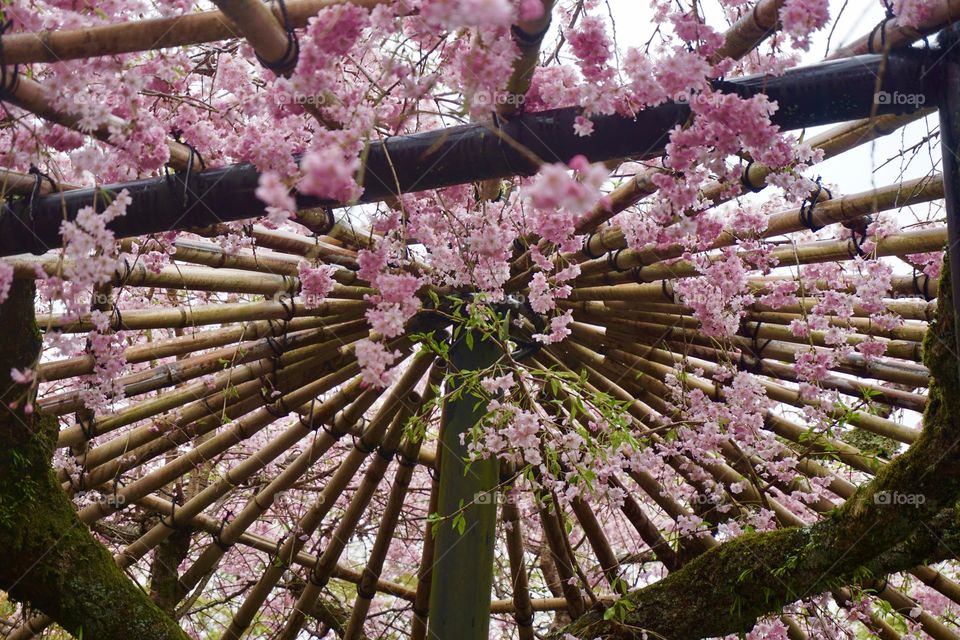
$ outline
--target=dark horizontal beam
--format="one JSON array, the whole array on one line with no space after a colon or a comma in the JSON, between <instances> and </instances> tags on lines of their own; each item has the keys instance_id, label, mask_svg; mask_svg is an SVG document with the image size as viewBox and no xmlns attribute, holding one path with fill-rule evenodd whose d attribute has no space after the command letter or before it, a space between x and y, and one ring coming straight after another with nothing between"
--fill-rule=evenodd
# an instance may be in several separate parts
<instances>
[{"instance_id":1,"label":"dark horizontal beam","mask_svg":"<svg viewBox=\"0 0 960 640\"><path fill-rule=\"evenodd\" d=\"M671 102L639 112L634 119L614 115L594 117L594 133L588 137L576 136L572 125L580 110L569 108L522 114L499 124L499 136L483 124L471 124L370 142L366 157L361 202L374 202L399 193L414 192L477 181L536 173L538 162L566 162L579 153L594 162L620 158L653 158L661 155L671 129L690 117L689 105ZM185 199L184 174L108 186L101 189L80 189L37 198L31 211L26 198L4 205L0 221L0 256L43 251L60 246L60 221L75 218L79 209L92 204L104 208L103 189L113 192L128 189L133 201L125 216L114 220L109 226L119 238L194 227L264 216L264 205L254 196L259 172L247 163L195 173L190 179L190 197ZM780 76L751 76L717 83L718 89L747 97L763 93L780 106L771 120L785 131L858 119L875 115L908 113L938 104L942 88L941 71L937 51L909 49L881 55L860 56L791 70ZM298 193L298 207L341 206ZM874 99L884 91L890 100Z\"/></svg>"}]
</instances>

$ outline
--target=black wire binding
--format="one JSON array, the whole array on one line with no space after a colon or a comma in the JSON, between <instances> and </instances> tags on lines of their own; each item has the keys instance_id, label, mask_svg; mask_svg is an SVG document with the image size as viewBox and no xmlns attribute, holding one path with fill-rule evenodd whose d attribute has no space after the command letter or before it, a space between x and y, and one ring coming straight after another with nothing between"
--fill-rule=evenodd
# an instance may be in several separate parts
<instances>
[{"instance_id":1,"label":"black wire binding","mask_svg":"<svg viewBox=\"0 0 960 640\"><path fill-rule=\"evenodd\" d=\"M609 265L611 269L617 272L625 272L630 270L630 268L623 268L619 267L618 262L620 256L624 249L620 248L614 252L608 254L607 260Z\"/></svg>"},{"instance_id":2,"label":"black wire binding","mask_svg":"<svg viewBox=\"0 0 960 640\"><path fill-rule=\"evenodd\" d=\"M189 154L186 168L183 172L183 177L181 178L180 172L173 172L172 177L172 186L176 186L178 181L183 182L183 190L180 198L181 202L181 215L186 215L200 199L191 197L195 195L195 190L190 188L196 173L195 169L196 161L198 158L203 172L206 168L205 160L193 146L181 140L182 131L176 129L170 132L175 141L187 147L190 153ZM165 166L164 169L169 185L171 176L169 166Z\"/></svg>"},{"instance_id":3,"label":"black wire binding","mask_svg":"<svg viewBox=\"0 0 960 640\"><path fill-rule=\"evenodd\" d=\"M118 307L114 306L113 313L116 317L115 322L114 331L119 331L123 329L123 324L122 313Z\"/></svg>"},{"instance_id":4,"label":"black wire binding","mask_svg":"<svg viewBox=\"0 0 960 640\"><path fill-rule=\"evenodd\" d=\"M396 453L396 450L387 450L383 445L379 445L376 450L378 455L382 458L388 463L392 461Z\"/></svg>"},{"instance_id":5,"label":"black wire binding","mask_svg":"<svg viewBox=\"0 0 960 640\"><path fill-rule=\"evenodd\" d=\"M5 52L3 46L2 37L13 24L13 19L4 22L0 22L0 100L6 101L10 101L13 97L19 85L19 65L14 65L12 73L8 71L5 59Z\"/></svg>"},{"instance_id":6,"label":"black wire binding","mask_svg":"<svg viewBox=\"0 0 960 640\"><path fill-rule=\"evenodd\" d=\"M82 414L78 411L77 416L77 423L81 430L82 434L86 440L91 440L98 435L97 434L92 421L87 413Z\"/></svg>"},{"instance_id":7,"label":"black wire binding","mask_svg":"<svg viewBox=\"0 0 960 640\"><path fill-rule=\"evenodd\" d=\"M354 438L354 447L358 450L366 455L368 455L373 452L377 449L377 445L369 445L365 443L362 436L358 438Z\"/></svg>"},{"instance_id":8,"label":"black wire binding","mask_svg":"<svg viewBox=\"0 0 960 640\"><path fill-rule=\"evenodd\" d=\"M754 160L749 160L746 165L741 176L741 184L751 192L758 193L764 189L764 185L758 186L752 184L749 175L750 168L754 165Z\"/></svg>"},{"instance_id":9,"label":"black wire binding","mask_svg":"<svg viewBox=\"0 0 960 640\"><path fill-rule=\"evenodd\" d=\"M873 45L874 37L879 29L880 33L881 52L886 50L886 24L894 19L895 16L892 5L886 0L883 1L886 12L885 18L872 29L868 37L867 46L867 53L872 54L878 53Z\"/></svg>"},{"instance_id":10,"label":"black wire binding","mask_svg":"<svg viewBox=\"0 0 960 640\"><path fill-rule=\"evenodd\" d=\"M913 273L913 279L912 277L914 292L922 296L928 303L931 299L929 290L930 276L919 271L914 266ZM922 290L918 283L921 273L924 279Z\"/></svg>"},{"instance_id":11,"label":"black wire binding","mask_svg":"<svg viewBox=\"0 0 960 640\"><path fill-rule=\"evenodd\" d=\"M862 244L867 241L868 235L866 230L859 232L855 229L851 229L851 237L852 247L849 253L851 259L857 257L865 257L866 253L862 249Z\"/></svg>"},{"instance_id":12,"label":"black wire binding","mask_svg":"<svg viewBox=\"0 0 960 640\"><path fill-rule=\"evenodd\" d=\"M280 296L277 300L283 308L287 314L286 322L290 322L295 318L296 314L296 306L293 300L288 297Z\"/></svg>"},{"instance_id":13,"label":"black wire binding","mask_svg":"<svg viewBox=\"0 0 960 640\"><path fill-rule=\"evenodd\" d=\"M223 529L229 524L229 518L234 514L228 510L226 515L222 518L217 531L212 534L213 541L223 552L227 552L233 545L224 543L222 540Z\"/></svg>"},{"instance_id":14,"label":"black wire binding","mask_svg":"<svg viewBox=\"0 0 960 640\"><path fill-rule=\"evenodd\" d=\"M165 526L173 530L178 530L179 528L176 522L175 518L176 502L171 500L171 511L169 517L169 523L165 521L165 517L160 517L160 523Z\"/></svg>"},{"instance_id":15,"label":"black wire binding","mask_svg":"<svg viewBox=\"0 0 960 640\"><path fill-rule=\"evenodd\" d=\"M316 566L311 569L308 580L313 585L319 588L325 587L329 582L329 576L317 576L317 568Z\"/></svg>"},{"instance_id":16,"label":"black wire binding","mask_svg":"<svg viewBox=\"0 0 960 640\"><path fill-rule=\"evenodd\" d=\"M376 593L376 589L370 590L368 591L362 581L357 587L357 593L360 598L367 600L371 600L375 597Z\"/></svg>"},{"instance_id":17,"label":"black wire binding","mask_svg":"<svg viewBox=\"0 0 960 640\"><path fill-rule=\"evenodd\" d=\"M286 563L284 563L280 556L283 544L289 535L285 533L277 540L274 552L271 554L269 564L273 565L278 560L286 566L290 566Z\"/></svg>"},{"instance_id":18,"label":"black wire binding","mask_svg":"<svg viewBox=\"0 0 960 640\"><path fill-rule=\"evenodd\" d=\"M415 468L418 463L417 459L408 456L401 452L397 455L399 465L405 467L411 468Z\"/></svg>"},{"instance_id":19,"label":"black wire binding","mask_svg":"<svg viewBox=\"0 0 960 640\"><path fill-rule=\"evenodd\" d=\"M590 259L597 259L602 257L603 253L598 254L594 254L591 248L591 243L593 239L597 234L593 233L588 236L584 242L581 253ZM601 240L602 242L602 235Z\"/></svg>"},{"instance_id":20,"label":"black wire binding","mask_svg":"<svg viewBox=\"0 0 960 640\"><path fill-rule=\"evenodd\" d=\"M815 225L813 219L814 210L819 201L820 197L823 192L827 192L828 200L832 198L832 194L829 189L822 186L821 177L818 176L815 182L817 186L813 193L803 200L800 209L800 220L802 224L812 232L816 232L823 228L823 225Z\"/></svg>"},{"instance_id":21,"label":"black wire binding","mask_svg":"<svg viewBox=\"0 0 960 640\"><path fill-rule=\"evenodd\" d=\"M31 247L31 252L35 255L41 255L46 252L49 248L37 240L38 236L36 232L36 226L35 205L37 200L40 196L43 180L46 179L52 187L53 191L57 191L57 185L49 175L44 173L35 165L31 163L28 173L36 178L30 194L27 206L26 214L27 218L27 225L31 232L33 240Z\"/></svg>"},{"instance_id":22,"label":"black wire binding","mask_svg":"<svg viewBox=\"0 0 960 640\"><path fill-rule=\"evenodd\" d=\"M298 61L300 49L298 40L292 27L286 5L284 0L277 0L283 20L283 27L287 35L288 42L287 48L282 56L277 61L268 61L263 58L259 54L255 54L257 59L263 67L273 72L278 75L283 75L287 72L292 71Z\"/></svg>"}]
</instances>

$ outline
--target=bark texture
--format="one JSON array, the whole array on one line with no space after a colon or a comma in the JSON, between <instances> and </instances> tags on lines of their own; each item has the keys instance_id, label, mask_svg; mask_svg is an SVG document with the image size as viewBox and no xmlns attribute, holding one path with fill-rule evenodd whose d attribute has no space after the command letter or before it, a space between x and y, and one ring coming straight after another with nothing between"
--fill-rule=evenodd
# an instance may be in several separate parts
<instances>
[{"instance_id":1,"label":"bark texture","mask_svg":"<svg viewBox=\"0 0 960 640\"><path fill-rule=\"evenodd\" d=\"M10 368L31 368L40 350L40 336L34 316L34 283L16 280L7 299L0 307L0 482L0 587L13 597L48 615L74 636L102 640L187 640L179 626L152 603L149 597L120 570L105 547L98 542L78 517L69 497L62 489L50 464L59 427L54 417L23 411L31 389L11 381Z\"/></svg>"}]
</instances>

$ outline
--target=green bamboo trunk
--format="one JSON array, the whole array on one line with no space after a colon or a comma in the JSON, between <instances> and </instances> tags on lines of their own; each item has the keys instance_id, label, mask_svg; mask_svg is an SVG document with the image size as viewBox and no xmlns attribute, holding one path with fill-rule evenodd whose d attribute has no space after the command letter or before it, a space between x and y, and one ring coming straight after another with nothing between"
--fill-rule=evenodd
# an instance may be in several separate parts
<instances>
[{"instance_id":1,"label":"green bamboo trunk","mask_svg":"<svg viewBox=\"0 0 960 640\"><path fill-rule=\"evenodd\" d=\"M461 441L461 435L469 432L485 413L485 400L465 390L461 395L445 402L442 416L439 452L439 514L446 518L435 532L435 547L428 627L432 640L485 640L488 636L497 509L495 488L498 483L498 464L496 458L466 465L467 447ZM497 361L501 354L501 348L492 341L484 341L478 340L459 340L450 350L451 372L483 369ZM452 393L463 380L455 375L448 379L447 393ZM462 510L462 519L452 517Z\"/></svg>"}]
</instances>

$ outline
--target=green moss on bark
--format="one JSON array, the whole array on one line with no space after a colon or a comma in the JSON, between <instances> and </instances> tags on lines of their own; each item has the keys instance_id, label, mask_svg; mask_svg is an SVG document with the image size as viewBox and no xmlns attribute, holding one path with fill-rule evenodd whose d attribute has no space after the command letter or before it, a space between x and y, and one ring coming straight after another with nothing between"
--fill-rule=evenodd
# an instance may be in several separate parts
<instances>
[{"instance_id":1,"label":"green moss on bark","mask_svg":"<svg viewBox=\"0 0 960 640\"><path fill-rule=\"evenodd\" d=\"M0 587L13 597L50 616L73 635L99 639L185 640L188 636L121 572L109 553L77 517L71 501L58 482L50 463L59 426L53 417L23 411L31 390L10 380L10 368L28 368L35 362L41 342L34 316L34 283L16 280L6 301L0 307L0 412L0 559Z\"/></svg>"}]
</instances>

